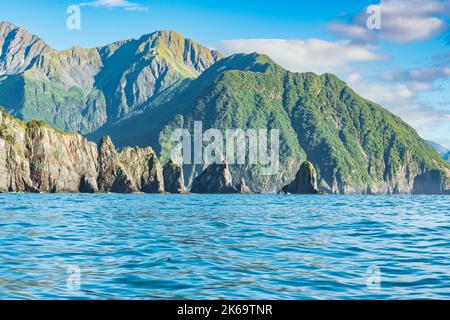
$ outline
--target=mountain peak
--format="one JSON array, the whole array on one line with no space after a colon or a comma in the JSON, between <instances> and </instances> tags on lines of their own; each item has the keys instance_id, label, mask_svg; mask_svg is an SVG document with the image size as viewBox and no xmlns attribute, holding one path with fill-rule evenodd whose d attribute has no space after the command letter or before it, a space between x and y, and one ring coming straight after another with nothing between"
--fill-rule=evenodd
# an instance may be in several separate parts
<instances>
[{"instance_id":1,"label":"mountain peak","mask_svg":"<svg viewBox=\"0 0 450 320\"><path fill-rule=\"evenodd\" d=\"M156 37L171 39L176 39L183 40L186 38L178 32L174 30L158 30L148 35L151 37L153 37L158 38Z\"/></svg>"},{"instance_id":2,"label":"mountain peak","mask_svg":"<svg viewBox=\"0 0 450 320\"><path fill-rule=\"evenodd\" d=\"M0 21L0 74L14 74L22 72L27 69L37 56L50 49L48 45L37 36L30 33L25 29L17 26L12 23L4 21Z\"/></svg>"},{"instance_id":3,"label":"mountain peak","mask_svg":"<svg viewBox=\"0 0 450 320\"><path fill-rule=\"evenodd\" d=\"M231 70L245 71L258 72L264 73L270 70L280 70L284 71L284 69L276 63L267 55L256 53L247 54L243 53L234 54L225 58L221 61L215 65L214 70L211 70L211 72L217 72Z\"/></svg>"},{"instance_id":4,"label":"mountain peak","mask_svg":"<svg viewBox=\"0 0 450 320\"><path fill-rule=\"evenodd\" d=\"M138 41L139 45L138 50L143 53L148 52L158 55L160 59L164 60L173 67L181 74L186 77L192 78L197 76L202 72L208 68L214 63L222 58L221 54L202 45L191 39L185 37L176 31L170 30L163 30L161 31L156 31L150 34L142 36Z\"/></svg>"},{"instance_id":5,"label":"mountain peak","mask_svg":"<svg viewBox=\"0 0 450 320\"><path fill-rule=\"evenodd\" d=\"M16 25L8 21L0 21L0 29L6 28L13 29L19 28Z\"/></svg>"}]
</instances>

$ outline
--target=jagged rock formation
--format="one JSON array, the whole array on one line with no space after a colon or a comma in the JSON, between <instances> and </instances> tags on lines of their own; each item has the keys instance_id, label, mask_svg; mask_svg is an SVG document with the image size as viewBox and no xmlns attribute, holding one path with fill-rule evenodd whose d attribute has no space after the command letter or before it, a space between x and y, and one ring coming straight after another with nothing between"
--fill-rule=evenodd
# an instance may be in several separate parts
<instances>
[{"instance_id":1,"label":"jagged rock formation","mask_svg":"<svg viewBox=\"0 0 450 320\"><path fill-rule=\"evenodd\" d=\"M98 181L99 189L106 192L125 193L141 192L150 193L160 193L164 192L164 181L162 167L154 152L151 148L139 149L141 148L125 148L122 152L118 153L109 136L100 140L99 149L99 176Z\"/></svg>"},{"instance_id":2,"label":"jagged rock formation","mask_svg":"<svg viewBox=\"0 0 450 320\"><path fill-rule=\"evenodd\" d=\"M228 194L239 193L239 191L233 186L232 181L232 177L227 164L223 163L219 164L215 163L209 166L198 176L194 179L191 190L192 193L207 194Z\"/></svg>"},{"instance_id":3,"label":"jagged rock formation","mask_svg":"<svg viewBox=\"0 0 450 320\"><path fill-rule=\"evenodd\" d=\"M184 180L183 168L177 165L170 159L169 162L164 165L163 169L164 183L165 191L169 193L175 193L173 194L182 193L186 193L186 190Z\"/></svg>"},{"instance_id":4,"label":"jagged rock formation","mask_svg":"<svg viewBox=\"0 0 450 320\"><path fill-rule=\"evenodd\" d=\"M247 185L244 179L241 178L239 183L235 187L239 193L244 194L253 194L253 193L249 187Z\"/></svg>"},{"instance_id":5,"label":"jagged rock formation","mask_svg":"<svg viewBox=\"0 0 450 320\"><path fill-rule=\"evenodd\" d=\"M300 167L299 171L297 173L294 181L290 184L286 186L282 189L282 193L297 194L318 194L319 192L317 188L317 176L316 171L313 164L309 161L305 161Z\"/></svg>"},{"instance_id":6,"label":"jagged rock formation","mask_svg":"<svg viewBox=\"0 0 450 320\"><path fill-rule=\"evenodd\" d=\"M110 138L106 137L100 141L98 159L99 168L98 183L100 190L107 192L124 193L128 193L137 192L138 190L128 174L125 171L124 166L120 160L115 148Z\"/></svg>"},{"instance_id":7,"label":"jagged rock formation","mask_svg":"<svg viewBox=\"0 0 450 320\"><path fill-rule=\"evenodd\" d=\"M23 123L1 112L0 113L0 192L94 192L98 190L97 183L97 146L79 135L56 132L42 123L38 122Z\"/></svg>"},{"instance_id":8,"label":"jagged rock formation","mask_svg":"<svg viewBox=\"0 0 450 320\"><path fill-rule=\"evenodd\" d=\"M119 155L119 160L124 166L129 175L131 180L136 188L140 191L146 193L163 193L165 189L164 185L163 168L152 148L148 147L144 148L133 147L135 148L126 147Z\"/></svg>"},{"instance_id":9,"label":"jagged rock formation","mask_svg":"<svg viewBox=\"0 0 450 320\"><path fill-rule=\"evenodd\" d=\"M31 192L68 193L81 192L85 193L102 192L130 193L134 192L157 193L164 193L164 182L162 166L151 148L127 148L118 154L109 136L102 139L98 148L96 144L88 141L80 135L59 132L49 127L45 123L35 121L28 123L21 122L0 111L0 192Z\"/></svg>"}]
</instances>

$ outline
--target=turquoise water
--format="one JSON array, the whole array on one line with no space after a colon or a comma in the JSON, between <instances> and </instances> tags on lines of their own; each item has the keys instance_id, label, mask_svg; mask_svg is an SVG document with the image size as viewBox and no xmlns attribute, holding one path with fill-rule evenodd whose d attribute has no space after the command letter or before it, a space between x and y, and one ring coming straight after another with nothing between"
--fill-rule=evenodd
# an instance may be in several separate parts
<instances>
[{"instance_id":1,"label":"turquoise water","mask_svg":"<svg viewBox=\"0 0 450 320\"><path fill-rule=\"evenodd\" d=\"M25 299L222 299L381 299L450 298L450 196L332 196L256 195L55 195L0 194L0 298Z\"/></svg>"}]
</instances>

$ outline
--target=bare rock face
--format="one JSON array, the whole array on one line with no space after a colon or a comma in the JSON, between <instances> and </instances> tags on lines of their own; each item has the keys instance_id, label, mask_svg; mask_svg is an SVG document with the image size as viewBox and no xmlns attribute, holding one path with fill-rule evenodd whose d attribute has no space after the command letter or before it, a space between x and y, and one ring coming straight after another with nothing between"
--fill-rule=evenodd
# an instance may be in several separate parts
<instances>
[{"instance_id":1,"label":"bare rock face","mask_svg":"<svg viewBox=\"0 0 450 320\"><path fill-rule=\"evenodd\" d=\"M239 193L244 194L251 194L253 193L249 187L247 185L244 179L241 178L239 183L236 185L236 189L237 189Z\"/></svg>"},{"instance_id":2,"label":"bare rock face","mask_svg":"<svg viewBox=\"0 0 450 320\"><path fill-rule=\"evenodd\" d=\"M0 135L0 192L25 192L32 188L32 182L30 178L30 163L29 161L22 152L23 150L16 148Z\"/></svg>"},{"instance_id":3,"label":"bare rock face","mask_svg":"<svg viewBox=\"0 0 450 320\"><path fill-rule=\"evenodd\" d=\"M305 161L301 166L298 172L297 172L295 180L290 184L286 186L282 189L282 193L299 194L318 194L319 192L317 189L317 178L316 171L312 163Z\"/></svg>"},{"instance_id":4,"label":"bare rock face","mask_svg":"<svg viewBox=\"0 0 450 320\"><path fill-rule=\"evenodd\" d=\"M192 184L191 193L208 194L228 194L239 193L237 189L233 186L232 181L232 177L227 164L220 164L214 163L205 169L199 176L195 178Z\"/></svg>"},{"instance_id":5,"label":"bare rock face","mask_svg":"<svg viewBox=\"0 0 450 320\"><path fill-rule=\"evenodd\" d=\"M122 193L131 193L139 191L128 174L126 172L124 167L120 161L119 157L114 145L109 137L104 137L100 142L98 152L98 161L99 169L97 181L100 190L105 192Z\"/></svg>"},{"instance_id":6,"label":"bare rock face","mask_svg":"<svg viewBox=\"0 0 450 320\"><path fill-rule=\"evenodd\" d=\"M27 146L29 154L30 164L30 176L34 186L39 190L43 192L56 192L60 193L69 192L76 192L80 191L80 185L84 185L83 189L92 192L98 190L94 179L97 175L96 152L95 144L89 142L79 135L57 133L52 129L44 126L32 128L28 124L28 142Z\"/></svg>"},{"instance_id":7,"label":"bare rock face","mask_svg":"<svg viewBox=\"0 0 450 320\"><path fill-rule=\"evenodd\" d=\"M104 192L127 193L141 192L152 193L164 193L164 182L162 166L151 148L128 148L118 153L109 137L103 138L98 146L94 143L88 141L80 135L59 132L49 127L43 122L34 121L29 123L19 121L7 114L0 112L0 192L10 192L85 193Z\"/></svg>"},{"instance_id":8,"label":"bare rock face","mask_svg":"<svg viewBox=\"0 0 450 320\"><path fill-rule=\"evenodd\" d=\"M51 50L46 43L36 36L28 33L27 31L12 24L7 22L0 22L0 74L12 74L25 71L36 58L41 55Z\"/></svg>"},{"instance_id":9,"label":"bare rock face","mask_svg":"<svg viewBox=\"0 0 450 320\"><path fill-rule=\"evenodd\" d=\"M152 148L148 147L146 148L125 148L119 155L119 160L125 169L135 187L140 191L146 193L164 193L164 184L163 169L155 153Z\"/></svg>"},{"instance_id":10,"label":"bare rock face","mask_svg":"<svg viewBox=\"0 0 450 320\"><path fill-rule=\"evenodd\" d=\"M450 194L450 170L444 173L439 170L432 170L419 175L415 177L414 181L414 185L413 194ZM441 183L436 183L437 180Z\"/></svg>"},{"instance_id":11,"label":"bare rock face","mask_svg":"<svg viewBox=\"0 0 450 320\"><path fill-rule=\"evenodd\" d=\"M170 160L163 168L164 184L166 192L171 193L177 194L181 193L185 193L186 191L184 180L183 168L177 165Z\"/></svg>"},{"instance_id":12,"label":"bare rock face","mask_svg":"<svg viewBox=\"0 0 450 320\"><path fill-rule=\"evenodd\" d=\"M94 192L98 190L96 181L97 175L97 148L95 143L89 142L79 135L58 132L48 127L44 123L38 122L23 123L0 111L0 192L58 192L63 193L80 192Z\"/></svg>"},{"instance_id":13,"label":"bare rock face","mask_svg":"<svg viewBox=\"0 0 450 320\"><path fill-rule=\"evenodd\" d=\"M99 165L98 184L100 191L118 193L133 193L137 192L154 193L160 193L164 192L164 186L163 169L154 151L150 148L140 149L142 148L126 148L121 153L117 153L114 145L109 137L104 137L99 144L98 161Z\"/></svg>"}]
</instances>

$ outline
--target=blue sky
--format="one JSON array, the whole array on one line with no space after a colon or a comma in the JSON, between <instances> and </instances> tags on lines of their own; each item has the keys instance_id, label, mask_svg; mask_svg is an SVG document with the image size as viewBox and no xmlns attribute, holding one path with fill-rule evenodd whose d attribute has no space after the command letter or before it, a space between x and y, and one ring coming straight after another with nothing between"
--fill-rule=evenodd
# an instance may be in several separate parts
<instances>
[{"instance_id":1,"label":"blue sky","mask_svg":"<svg viewBox=\"0 0 450 320\"><path fill-rule=\"evenodd\" d=\"M47 0L16 0L0 2L0 19L12 22L39 36L55 49L62 49L74 46L93 47L123 39L135 38L156 30L171 29L227 54L256 51L269 54L274 60L292 71L332 72L337 74L363 96L380 103L416 128L423 137L440 143L450 148L450 46L446 40L450 13L450 1L435 0L313 1L289 1L285 0L269 1L251 1L151 0L91 0L69 1ZM68 5L81 5L81 30L69 30L66 26ZM366 7L373 4L380 6L381 29L369 30L366 25L367 17Z\"/></svg>"}]
</instances>

